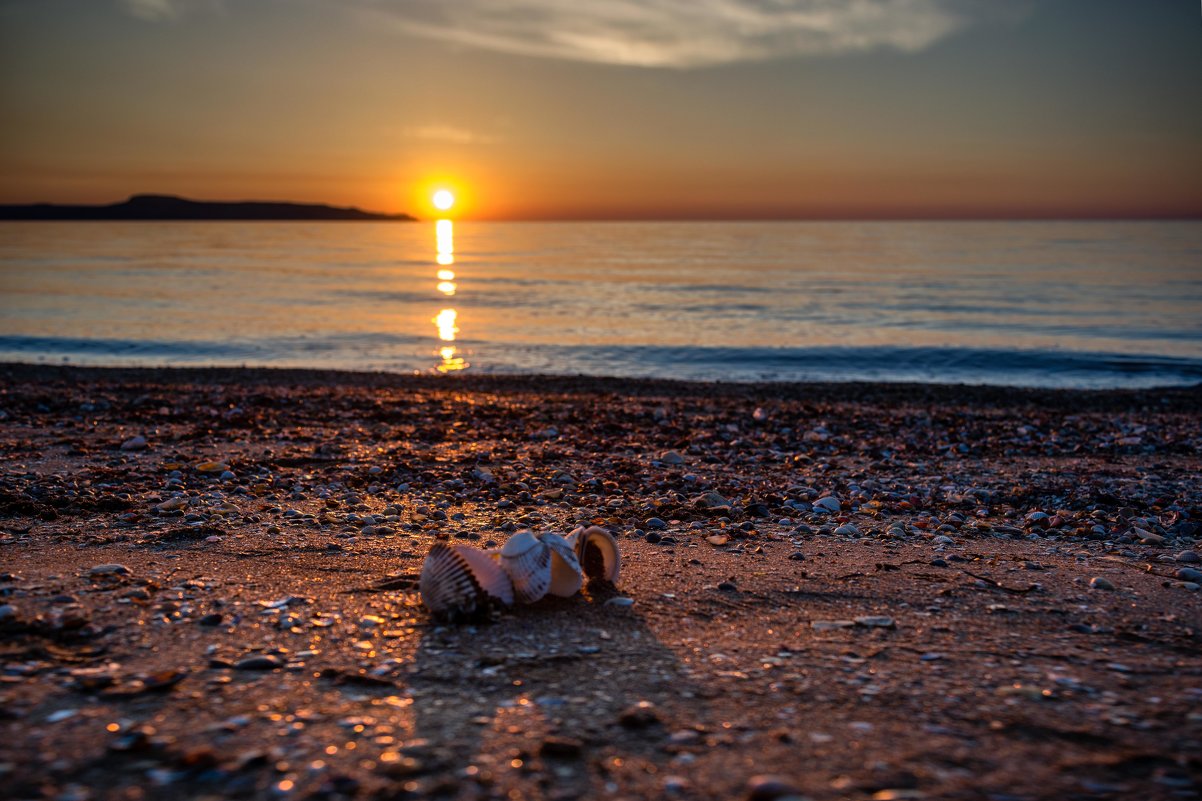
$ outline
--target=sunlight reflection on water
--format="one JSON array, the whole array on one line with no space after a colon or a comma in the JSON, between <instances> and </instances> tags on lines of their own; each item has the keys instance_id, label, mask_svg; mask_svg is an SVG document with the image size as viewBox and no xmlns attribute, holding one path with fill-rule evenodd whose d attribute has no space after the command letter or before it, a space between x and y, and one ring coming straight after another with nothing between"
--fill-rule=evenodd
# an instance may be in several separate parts
<instances>
[{"instance_id":1,"label":"sunlight reflection on water","mask_svg":"<svg viewBox=\"0 0 1202 801\"><path fill-rule=\"evenodd\" d=\"M839 378L996 381L1070 385L1189 379L1202 358L1202 223L459 223L441 220L431 223L0 223L0 359L111 364L251 364L451 372L467 368L487 372L578 372L735 380ZM1069 355L1077 374L1061 375Z\"/></svg>"}]
</instances>

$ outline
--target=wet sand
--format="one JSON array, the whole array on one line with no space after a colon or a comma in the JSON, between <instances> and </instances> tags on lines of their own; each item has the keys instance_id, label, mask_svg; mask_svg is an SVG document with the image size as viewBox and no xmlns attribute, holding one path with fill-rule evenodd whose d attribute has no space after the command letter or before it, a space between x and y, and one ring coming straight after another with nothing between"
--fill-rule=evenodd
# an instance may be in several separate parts
<instances>
[{"instance_id":1,"label":"wet sand","mask_svg":"<svg viewBox=\"0 0 1202 801\"><path fill-rule=\"evenodd\" d=\"M578 378L423 377L273 370L113 370L0 365L0 782L11 799L773 798L888 799L1197 798L1202 784L1202 528L1202 390L1063 392L909 385L722 385ZM582 522L603 525L617 536L624 562L619 588L504 610L479 626L438 626L421 606L414 584L424 554L438 539L495 545L521 527L567 531Z\"/></svg>"}]
</instances>

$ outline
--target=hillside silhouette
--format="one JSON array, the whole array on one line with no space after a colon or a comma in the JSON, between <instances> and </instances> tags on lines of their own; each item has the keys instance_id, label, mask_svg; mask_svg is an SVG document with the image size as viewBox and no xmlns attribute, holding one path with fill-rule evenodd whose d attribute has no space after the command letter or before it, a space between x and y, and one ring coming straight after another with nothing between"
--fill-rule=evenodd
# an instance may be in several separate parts
<instances>
[{"instance_id":1,"label":"hillside silhouette","mask_svg":"<svg viewBox=\"0 0 1202 801\"><path fill-rule=\"evenodd\" d=\"M405 214L384 214L365 211L354 207L336 207L322 204L252 201L222 202L198 201L170 195L141 194L132 196L124 201L107 205L64 205L43 203L20 205L0 205L0 220L123 220L136 221L159 220L334 221L411 221L416 218Z\"/></svg>"}]
</instances>

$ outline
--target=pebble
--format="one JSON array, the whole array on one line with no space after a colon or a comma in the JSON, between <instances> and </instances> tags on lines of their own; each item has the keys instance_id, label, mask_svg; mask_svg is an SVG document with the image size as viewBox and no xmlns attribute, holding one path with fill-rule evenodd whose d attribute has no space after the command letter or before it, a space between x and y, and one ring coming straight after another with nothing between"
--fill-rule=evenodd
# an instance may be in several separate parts
<instances>
[{"instance_id":1,"label":"pebble","mask_svg":"<svg viewBox=\"0 0 1202 801\"><path fill-rule=\"evenodd\" d=\"M854 619L855 624L865 627L874 628L895 628L895 622L891 617L883 616L861 616Z\"/></svg>"},{"instance_id":2,"label":"pebble","mask_svg":"<svg viewBox=\"0 0 1202 801\"><path fill-rule=\"evenodd\" d=\"M8 623L15 622L19 616L17 608L9 603L4 605L0 606L0 625Z\"/></svg>"},{"instance_id":3,"label":"pebble","mask_svg":"<svg viewBox=\"0 0 1202 801\"><path fill-rule=\"evenodd\" d=\"M685 458L677 451L673 450L669 450L662 453L659 457L659 461L665 464L676 465L680 465L685 463Z\"/></svg>"},{"instance_id":4,"label":"pebble","mask_svg":"<svg viewBox=\"0 0 1202 801\"><path fill-rule=\"evenodd\" d=\"M667 523L659 517L652 517L646 520L645 524L648 529L663 529L667 528Z\"/></svg>"},{"instance_id":5,"label":"pebble","mask_svg":"<svg viewBox=\"0 0 1202 801\"><path fill-rule=\"evenodd\" d=\"M650 701L641 700L635 704L627 708L620 713L618 721L623 727L633 729L647 728L660 723L660 717L654 705Z\"/></svg>"},{"instance_id":6,"label":"pebble","mask_svg":"<svg viewBox=\"0 0 1202 801\"><path fill-rule=\"evenodd\" d=\"M747 801L773 801L787 797L799 795L800 791L797 786L784 777L776 775L755 775L748 780L745 797Z\"/></svg>"},{"instance_id":7,"label":"pebble","mask_svg":"<svg viewBox=\"0 0 1202 801\"><path fill-rule=\"evenodd\" d=\"M114 563L109 564L103 564L92 567L89 571L89 576L114 575L129 575L133 572L125 565Z\"/></svg>"},{"instance_id":8,"label":"pebble","mask_svg":"<svg viewBox=\"0 0 1202 801\"><path fill-rule=\"evenodd\" d=\"M1191 550L1188 550L1177 553L1174 558L1178 562L1192 564L1202 561L1202 559L1196 551Z\"/></svg>"},{"instance_id":9,"label":"pebble","mask_svg":"<svg viewBox=\"0 0 1202 801\"><path fill-rule=\"evenodd\" d=\"M544 757L548 756L562 758L580 756L583 750L583 742L576 738L556 736L547 736L539 747L539 754Z\"/></svg>"},{"instance_id":10,"label":"pebble","mask_svg":"<svg viewBox=\"0 0 1202 801\"><path fill-rule=\"evenodd\" d=\"M269 655L254 655L243 658L234 664L234 668L240 670L271 670L282 667L283 663L279 658Z\"/></svg>"},{"instance_id":11,"label":"pebble","mask_svg":"<svg viewBox=\"0 0 1202 801\"><path fill-rule=\"evenodd\" d=\"M1107 590L1115 590L1115 585L1105 577L1098 576L1091 579L1089 583L1090 587L1094 589Z\"/></svg>"},{"instance_id":12,"label":"pebble","mask_svg":"<svg viewBox=\"0 0 1202 801\"><path fill-rule=\"evenodd\" d=\"M855 627L856 623L854 620L840 619L838 620L815 620L811 622L811 628L816 631L825 631Z\"/></svg>"},{"instance_id":13,"label":"pebble","mask_svg":"<svg viewBox=\"0 0 1202 801\"><path fill-rule=\"evenodd\" d=\"M956 543L952 538L945 535L941 535L933 538L932 543L938 545L953 545Z\"/></svg>"},{"instance_id":14,"label":"pebble","mask_svg":"<svg viewBox=\"0 0 1202 801\"><path fill-rule=\"evenodd\" d=\"M1177 578L1184 581L1202 582L1202 570L1191 568L1180 568L1176 573Z\"/></svg>"},{"instance_id":15,"label":"pebble","mask_svg":"<svg viewBox=\"0 0 1202 801\"><path fill-rule=\"evenodd\" d=\"M858 536L860 533L858 527L853 524L849 523L840 526L835 529L835 534L845 536Z\"/></svg>"},{"instance_id":16,"label":"pebble","mask_svg":"<svg viewBox=\"0 0 1202 801\"><path fill-rule=\"evenodd\" d=\"M148 440L142 435L138 435L124 441L119 448L124 451L133 451L146 449L148 446Z\"/></svg>"},{"instance_id":17,"label":"pebble","mask_svg":"<svg viewBox=\"0 0 1202 801\"><path fill-rule=\"evenodd\" d=\"M719 508L729 507L730 502L717 492L710 491L696 497L692 502L695 507L714 509Z\"/></svg>"},{"instance_id":18,"label":"pebble","mask_svg":"<svg viewBox=\"0 0 1202 801\"><path fill-rule=\"evenodd\" d=\"M634 604L634 599L627 597L615 597L609 599L604 602L604 606L610 606L624 608L628 608Z\"/></svg>"},{"instance_id":19,"label":"pebble","mask_svg":"<svg viewBox=\"0 0 1202 801\"><path fill-rule=\"evenodd\" d=\"M829 496L824 496L814 501L813 504L815 511L830 513L837 513L843 510L841 504L836 498Z\"/></svg>"}]
</instances>

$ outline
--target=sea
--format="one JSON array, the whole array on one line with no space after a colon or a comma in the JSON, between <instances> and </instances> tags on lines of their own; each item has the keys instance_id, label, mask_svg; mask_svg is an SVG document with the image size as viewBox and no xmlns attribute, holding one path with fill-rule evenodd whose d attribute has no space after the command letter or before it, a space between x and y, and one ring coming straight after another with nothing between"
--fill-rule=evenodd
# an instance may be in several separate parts
<instances>
[{"instance_id":1,"label":"sea","mask_svg":"<svg viewBox=\"0 0 1202 801\"><path fill-rule=\"evenodd\" d=\"M539 374L669 378L709 381L886 381L1064 388L1138 388L1202 383L1202 222L490 222L431 220L418 222L0 222L0 361L84 365L295 367L438 374Z\"/></svg>"}]
</instances>

